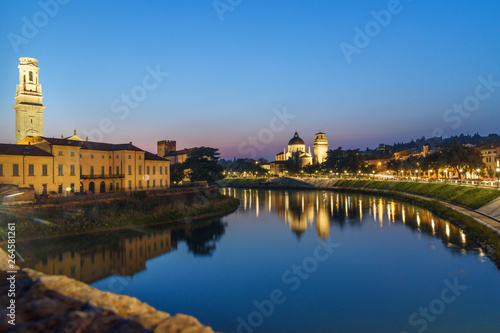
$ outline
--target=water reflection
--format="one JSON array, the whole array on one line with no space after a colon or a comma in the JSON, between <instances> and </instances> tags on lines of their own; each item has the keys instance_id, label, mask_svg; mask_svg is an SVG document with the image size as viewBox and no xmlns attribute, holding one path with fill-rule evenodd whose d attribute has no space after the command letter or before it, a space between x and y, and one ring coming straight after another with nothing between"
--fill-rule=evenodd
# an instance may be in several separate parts
<instances>
[{"instance_id":1,"label":"water reflection","mask_svg":"<svg viewBox=\"0 0 500 333\"><path fill-rule=\"evenodd\" d=\"M257 220L259 216L259 210L250 207L262 205L268 208L268 212L277 214L297 237L299 239L308 229L313 227L318 237L325 239L329 237L331 227L334 223L342 228L348 225L352 227L358 226L367 221L375 221L379 228L392 224L401 223L416 232L438 237L449 247L457 247L468 250L477 248L476 244L467 240L465 235L461 229L438 217L424 209L391 199L359 194L349 194L330 191L297 191L289 190L279 191L247 189L222 188L221 192L226 195L233 196L241 199L243 211L254 214Z\"/></svg>"},{"instance_id":2,"label":"water reflection","mask_svg":"<svg viewBox=\"0 0 500 333\"><path fill-rule=\"evenodd\" d=\"M29 267L47 274L60 275L65 275L87 283L91 283L111 275L131 276L146 269L146 261L177 249L178 242L185 242L190 252L197 256L211 255L216 248L215 242L225 233L225 223L219 219L208 221L200 221L196 223L173 227L169 226L159 226L151 228L138 228L110 233L101 233L88 236L71 237L61 239L18 243L19 250L25 260L21 267Z\"/></svg>"},{"instance_id":3,"label":"water reflection","mask_svg":"<svg viewBox=\"0 0 500 333\"><path fill-rule=\"evenodd\" d=\"M377 228L384 228L399 224L409 228L414 232L440 238L446 246L452 250L462 252L476 248L476 244L468 240L462 230L423 209L390 199L358 194L348 194L329 191L312 191L237 189L224 188L220 192L241 199L240 213L254 215L254 219L268 221L269 215L278 216L299 240L304 233L313 231L319 238L325 239L331 236L332 230L341 231L345 228L359 228L365 224ZM173 227L168 225L148 228L139 228L123 231L82 236L53 240L19 243L18 247L25 260L22 265L48 274L65 275L89 283L100 280L110 275L131 276L146 269L146 261L172 251L176 251L180 242L185 242L189 252L196 256L211 256L216 250L216 244L225 235L226 223L219 219L180 225Z\"/></svg>"}]
</instances>

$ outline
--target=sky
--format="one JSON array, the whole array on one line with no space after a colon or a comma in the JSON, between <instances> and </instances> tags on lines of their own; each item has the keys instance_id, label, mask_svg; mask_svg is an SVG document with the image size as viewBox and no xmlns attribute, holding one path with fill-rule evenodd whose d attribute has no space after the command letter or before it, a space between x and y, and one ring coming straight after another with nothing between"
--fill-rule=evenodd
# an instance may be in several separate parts
<instances>
[{"instance_id":1,"label":"sky","mask_svg":"<svg viewBox=\"0 0 500 333\"><path fill-rule=\"evenodd\" d=\"M423 137L448 136L462 133L499 134L500 105L500 1L408 0L401 1L303 0L196 0L126 1L60 0L20 1L0 1L0 143L15 143L15 97L20 57L38 58L44 100L44 137L71 136L75 128L79 136L90 140L117 143L132 142L139 147L156 153L156 142L164 139L177 141L177 149L199 146L218 147L224 158L243 157L271 157L283 149L296 130L309 147L318 131L326 133L331 148L374 148L380 143L404 142Z\"/></svg>"}]
</instances>

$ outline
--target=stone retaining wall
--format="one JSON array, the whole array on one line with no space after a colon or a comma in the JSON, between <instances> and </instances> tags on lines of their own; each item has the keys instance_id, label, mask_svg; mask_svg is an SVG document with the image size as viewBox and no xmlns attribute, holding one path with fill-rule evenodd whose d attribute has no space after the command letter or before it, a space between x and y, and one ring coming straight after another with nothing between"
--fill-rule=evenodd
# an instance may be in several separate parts
<instances>
[{"instance_id":1,"label":"stone retaining wall","mask_svg":"<svg viewBox=\"0 0 500 333\"><path fill-rule=\"evenodd\" d=\"M64 276L56 276L48 275L29 269L20 269L16 267L16 299L15 327L8 323L7 308L10 300L8 296L9 284L7 280L9 276L7 262L7 254L0 248L0 331L6 332L132 332L199 333L214 333L210 327L204 326L194 317L182 314L171 316L165 312L159 311L136 298L100 291L86 284Z\"/></svg>"}]
</instances>

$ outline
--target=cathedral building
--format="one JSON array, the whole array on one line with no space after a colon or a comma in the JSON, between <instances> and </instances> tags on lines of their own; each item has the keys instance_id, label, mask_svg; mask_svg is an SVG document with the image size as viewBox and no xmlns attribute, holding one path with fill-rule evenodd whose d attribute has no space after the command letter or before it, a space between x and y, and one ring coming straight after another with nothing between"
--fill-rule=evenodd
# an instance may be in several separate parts
<instances>
[{"instance_id":1,"label":"cathedral building","mask_svg":"<svg viewBox=\"0 0 500 333\"><path fill-rule=\"evenodd\" d=\"M97 193L160 189L170 187L170 161L164 158L136 147L131 142L119 144L96 142L81 139L75 134L67 138L51 138L43 135L43 113L42 94L38 73L38 60L24 57L20 59L19 82L16 93L16 103L14 107L16 114L16 144L0 144L0 185L14 185L20 188L31 188L38 194L54 192L61 194L67 194L76 192Z\"/></svg>"},{"instance_id":2,"label":"cathedral building","mask_svg":"<svg viewBox=\"0 0 500 333\"><path fill-rule=\"evenodd\" d=\"M275 161L270 163L271 173L278 175L282 173L284 169L284 163L290 159L294 159L298 164L301 169L308 165L325 163L328 150L328 142L325 133L320 132L315 134L315 137L313 143L313 149L314 155L311 154L311 147L309 146L307 150L304 140L295 131L294 137L289 140L287 148L283 148L283 152L276 154Z\"/></svg>"}]
</instances>

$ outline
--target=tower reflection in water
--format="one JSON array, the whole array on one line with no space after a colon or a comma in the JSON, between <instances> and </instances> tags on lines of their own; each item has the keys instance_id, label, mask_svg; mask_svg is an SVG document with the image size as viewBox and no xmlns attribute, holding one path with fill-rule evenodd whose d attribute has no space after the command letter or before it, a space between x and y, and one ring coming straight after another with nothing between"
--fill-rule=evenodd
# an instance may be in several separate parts
<instances>
[{"instance_id":1,"label":"tower reflection in water","mask_svg":"<svg viewBox=\"0 0 500 333\"><path fill-rule=\"evenodd\" d=\"M25 261L21 266L31 268L48 274L65 275L90 284L111 275L132 276L138 272L145 270L147 260L175 250L180 242L185 242L189 252L196 256L210 256L216 249L216 243L225 235L226 223L219 218L176 226L166 225L147 228L129 229L122 231L41 241L18 243L17 246ZM373 224L380 229L401 223L415 232L439 238L451 249L461 251L476 249L477 245L467 239L464 233L459 228L421 208L386 198L328 191L268 190L221 188L222 194L238 198L242 201L238 212L244 214L254 214L255 220L265 220L267 214L278 216L299 239L306 232L313 231L319 238L326 239L334 232L350 227L360 227Z\"/></svg>"},{"instance_id":2,"label":"tower reflection in water","mask_svg":"<svg viewBox=\"0 0 500 333\"><path fill-rule=\"evenodd\" d=\"M271 190L253 189L221 188L222 194L235 197L240 199L243 211L254 214L257 219L263 214L259 207L265 207L268 213L277 214L298 238L309 229L314 227L317 236L323 239L329 238L331 226L338 225L341 229L347 226L355 227L363 224L376 222L379 228L393 224L401 223L416 232L434 236L439 238L449 247L455 247L464 251L477 248L477 244L467 240L466 236L461 229L434 215L425 209L392 199L360 194L351 194L328 191L314 190L310 191L290 190Z\"/></svg>"}]
</instances>

